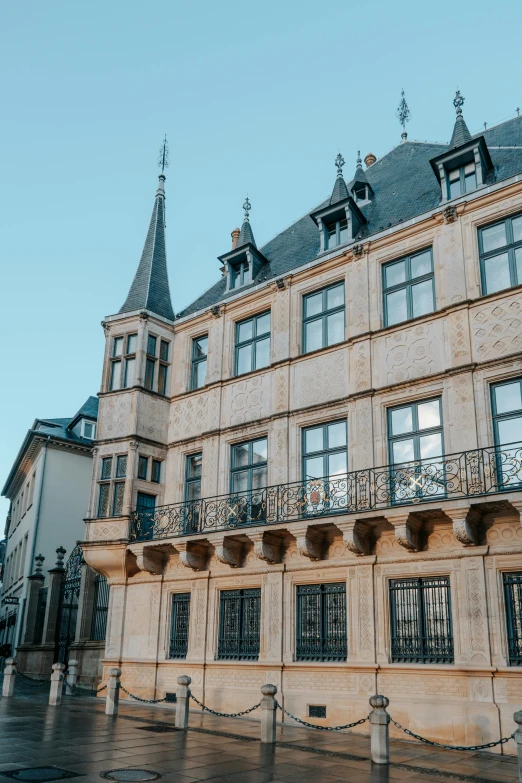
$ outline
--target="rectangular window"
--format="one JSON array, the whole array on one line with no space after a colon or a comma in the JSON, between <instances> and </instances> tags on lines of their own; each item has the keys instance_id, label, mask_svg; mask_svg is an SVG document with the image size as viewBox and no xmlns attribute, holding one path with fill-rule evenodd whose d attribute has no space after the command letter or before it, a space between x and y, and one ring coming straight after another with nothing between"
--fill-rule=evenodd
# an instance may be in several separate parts
<instances>
[{"instance_id":1,"label":"rectangular window","mask_svg":"<svg viewBox=\"0 0 522 783\"><path fill-rule=\"evenodd\" d=\"M93 611L91 625L91 640L104 640L106 636L106 631L108 611L109 595L109 587L106 577L101 574L97 574L94 581Z\"/></svg>"},{"instance_id":2,"label":"rectangular window","mask_svg":"<svg viewBox=\"0 0 522 783\"><path fill-rule=\"evenodd\" d=\"M147 342L147 355L154 357L156 357L157 343L157 337L149 334Z\"/></svg>"},{"instance_id":3,"label":"rectangular window","mask_svg":"<svg viewBox=\"0 0 522 783\"><path fill-rule=\"evenodd\" d=\"M162 462L158 460L153 459L151 467L151 482L156 483L160 483L161 479L161 468Z\"/></svg>"},{"instance_id":4,"label":"rectangular window","mask_svg":"<svg viewBox=\"0 0 522 783\"><path fill-rule=\"evenodd\" d=\"M302 474L306 492L303 512L310 514L315 514L346 507L347 496L346 477L348 468L347 459L347 421L337 421L303 429L302 437Z\"/></svg>"},{"instance_id":5,"label":"rectangular window","mask_svg":"<svg viewBox=\"0 0 522 783\"><path fill-rule=\"evenodd\" d=\"M303 353L311 352L343 341L345 337L345 304L344 283L340 283L304 296L303 301Z\"/></svg>"},{"instance_id":6,"label":"rectangular window","mask_svg":"<svg viewBox=\"0 0 522 783\"><path fill-rule=\"evenodd\" d=\"M111 371L110 386L110 390L119 390L121 387L121 360L116 360L111 363Z\"/></svg>"},{"instance_id":7,"label":"rectangular window","mask_svg":"<svg viewBox=\"0 0 522 783\"><path fill-rule=\"evenodd\" d=\"M237 288L252 282L252 278L250 265L246 262L243 262L236 266L229 265L230 271L230 289Z\"/></svg>"},{"instance_id":8,"label":"rectangular window","mask_svg":"<svg viewBox=\"0 0 522 783\"><path fill-rule=\"evenodd\" d=\"M99 489L98 517L106 517L108 514L109 503L110 483L100 484Z\"/></svg>"},{"instance_id":9,"label":"rectangular window","mask_svg":"<svg viewBox=\"0 0 522 783\"><path fill-rule=\"evenodd\" d=\"M123 368L123 388L131 387L134 383L135 377L137 334L130 334L125 337L114 337L113 344L111 369L110 386L110 390L117 390L122 388L122 366Z\"/></svg>"},{"instance_id":10,"label":"rectangular window","mask_svg":"<svg viewBox=\"0 0 522 783\"><path fill-rule=\"evenodd\" d=\"M205 384L207 365L208 343L208 335L203 336L192 340L191 375L191 390L200 388Z\"/></svg>"},{"instance_id":11,"label":"rectangular window","mask_svg":"<svg viewBox=\"0 0 522 783\"><path fill-rule=\"evenodd\" d=\"M394 502L409 502L413 499L443 495L445 491L445 482L444 463L441 458L443 454L443 437L441 399L435 398L388 409L389 461L394 468L390 475L392 495Z\"/></svg>"},{"instance_id":12,"label":"rectangular window","mask_svg":"<svg viewBox=\"0 0 522 783\"><path fill-rule=\"evenodd\" d=\"M113 516L118 516L122 514L123 510L123 502L124 496L125 482L118 481L114 483L113 496Z\"/></svg>"},{"instance_id":13,"label":"rectangular window","mask_svg":"<svg viewBox=\"0 0 522 783\"><path fill-rule=\"evenodd\" d=\"M297 620L296 659L308 661L341 661L347 658L346 593L346 586L342 582L333 584L301 585L297 586Z\"/></svg>"},{"instance_id":14,"label":"rectangular window","mask_svg":"<svg viewBox=\"0 0 522 783\"><path fill-rule=\"evenodd\" d=\"M139 518L140 528L143 535L152 535L154 527L154 517L156 502L156 496L147 493L139 492L137 494L136 510Z\"/></svg>"},{"instance_id":15,"label":"rectangular window","mask_svg":"<svg viewBox=\"0 0 522 783\"><path fill-rule=\"evenodd\" d=\"M81 435L86 439L94 440L95 434L96 427L94 423L86 420L82 420L81 431Z\"/></svg>"},{"instance_id":16,"label":"rectangular window","mask_svg":"<svg viewBox=\"0 0 522 783\"><path fill-rule=\"evenodd\" d=\"M116 471L116 478L122 478L126 477L127 461L127 455L117 456Z\"/></svg>"},{"instance_id":17,"label":"rectangular window","mask_svg":"<svg viewBox=\"0 0 522 783\"><path fill-rule=\"evenodd\" d=\"M270 310L252 318L236 324L235 372L236 376L266 367L270 364Z\"/></svg>"},{"instance_id":18,"label":"rectangular window","mask_svg":"<svg viewBox=\"0 0 522 783\"><path fill-rule=\"evenodd\" d=\"M431 248L418 253L383 265L384 319L386 326L406 321L434 311L435 305L433 262Z\"/></svg>"},{"instance_id":19,"label":"rectangular window","mask_svg":"<svg viewBox=\"0 0 522 783\"><path fill-rule=\"evenodd\" d=\"M258 587L253 589L225 590L220 592L220 614L218 648L218 659L227 660L257 660L259 655L260 639L261 592Z\"/></svg>"},{"instance_id":20,"label":"rectangular window","mask_svg":"<svg viewBox=\"0 0 522 783\"><path fill-rule=\"evenodd\" d=\"M154 383L155 367L156 361L149 358L146 359L145 382L145 388L149 390L153 390Z\"/></svg>"},{"instance_id":21,"label":"rectangular window","mask_svg":"<svg viewBox=\"0 0 522 783\"><path fill-rule=\"evenodd\" d=\"M267 449L267 438L262 438L232 446L231 465L231 493L236 494L235 502L231 506L234 522L247 524L264 520L266 509L266 494L263 490L268 484Z\"/></svg>"},{"instance_id":22,"label":"rectangular window","mask_svg":"<svg viewBox=\"0 0 522 783\"><path fill-rule=\"evenodd\" d=\"M522 666L522 573L513 573L505 572L503 576L508 640L508 651L509 665Z\"/></svg>"},{"instance_id":23,"label":"rectangular window","mask_svg":"<svg viewBox=\"0 0 522 783\"><path fill-rule=\"evenodd\" d=\"M522 480L522 467L520 457L520 450L522 446L522 379L518 378L492 385L492 401L493 423L495 444L497 448L495 456L495 466L492 472L495 482L502 488L520 484Z\"/></svg>"},{"instance_id":24,"label":"rectangular window","mask_svg":"<svg viewBox=\"0 0 522 783\"><path fill-rule=\"evenodd\" d=\"M163 395L166 395L167 391L167 386L168 366L160 363L158 370L158 392Z\"/></svg>"},{"instance_id":25,"label":"rectangular window","mask_svg":"<svg viewBox=\"0 0 522 783\"><path fill-rule=\"evenodd\" d=\"M138 478L143 480L147 480L148 472L148 466L149 458L144 456L140 455L138 459Z\"/></svg>"},{"instance_id":26,"label":"rectangular window","mask_svg":"<svg viewBox=\"0 0 522 783\"><path fill-rule=\"evenodd\" d=\"M474 161L473 162L449 171L448 176L448 199L452 199L464 194L472 191L477 188L476 169Z\"/></svg>"},{"instance_id":27,"label":"rectangular window","mask_svg":"<svg viewBox=\"0 0 522 783\"><path fill-rule=\"evenodd\" d=\"M344 244L349 241L348 226L348 222L346 218L327 224L325 236L325 249L331 249L340 245Z\"/></svg>"},{"instance_id":28,"label":"rectangular window","mask_svg":"<svg viewBox=\"0 0 522 783\"><path fill-rule=\"evenodd\" d=\"M518 215L479 230L479 246L483 294L488 294L522 284L522 215Z\"/></svg>"},{"instance_id":29,"label":"rectangular window","mask_svg":"<svg viewBox=\"0 0 522 783\"><path fill-rule=\"evenodd\" d=\"M200 501L201 497L202 469L202 453L200 453L186 456L185 483L185 522L186 532L194 532L198 530L200 517L201 505Z\"/></svg>"},{"instance_id":30,"label":"rectangular window","mask_svg":"<svg viewBox=\"0 0 522 783\"><path fill-rule=\"evenodd\" d=\"M112 475L112 461L113 463L112 457L107 457L102 459L101 474L101 479L110 479Z\"/></svg>"},{"instance_id":31,"label":"rectangular window","mask_svg":"<svg viewBox=\"0 0 522 783\"><path fill-rule=\"evenodd\" d=\"M419 578L390 580L391 648L391 662L408 662L432 664L445 663L452 663L454 659L453 638L452 633L449 577L423 577Z\"/></svg>"},{"instance_id":32,"label":"rectangular window","mask_svg":"<svg viewBox=\"0 0 522 783\"><path fill-rule=\"evenodd\" d=\"M172 605L170 634L169 653L168 657L171 659L185 659L187 655L190 613L190 592L185 593L174 593L172 596Z\"/></svg>"},{"instance_id":33,"label":"rectangular window","mask_svg":"<svg viewBox=\"0 0 522 783\"><path fill-rule=\"evenodd\" d=\"M160 359L163 361L168 362L169 358L169 342L165 341L166 340L161 340L160 343Z\"/></svg>"},{"instance_id":34,"label":"rectangular window","mask_svg":"<svg viewBox=\"0 0 522 783\"><path fill-rule=\"evenodd\" d=\"M123 337L115 337L113 340L113 346L112 357L121 357L123 348Z\"/></svg>"}]
</instances>

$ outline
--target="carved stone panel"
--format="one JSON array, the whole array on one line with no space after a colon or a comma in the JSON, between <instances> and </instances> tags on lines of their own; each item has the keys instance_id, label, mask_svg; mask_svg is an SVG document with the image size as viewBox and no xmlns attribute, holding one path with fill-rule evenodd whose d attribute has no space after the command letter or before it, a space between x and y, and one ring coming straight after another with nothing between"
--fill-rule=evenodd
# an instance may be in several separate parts
<instances>
[{"instance_id":1,"label":"carved stone panel","mask_svg":"<svg viewBox=\"0 0 522 783\"><path fill-rule=\"evenodd\" d=\"M506 296L499 300L473 308L471 314L473 349L473 361L483 361L499 357L520 351L522 347L522 295L518 293L511 296Z\"/></svg>"},{"instance_id":2,"label":"carved stone panel","mask_svg":"<svg viewBox=\"0 0 522 783\"><path fill-rule=\"evenodd\" d=\"M311 357L294 365L291 372L291 409L315 405L346 397L348 389L348 350L343 348L336 351L322 355Z\"/></svg>"},{"instance_id":3,"label":"carved stone panel","mask_svg":"<svg viewBox=\"0 0 522 783\"><path fill-rule=\"evenodd\" d=\"M269 574L263 577L262 599L263 611L263 634L266 641L264 653L261 660L274 661L281 661L282 655L283 596L283 572Z\"/></svg>"},{"instance_id":4,"label":"carved stone panel","mask_svg":"<svg viewBox=\"0 0 522 783\"><path fill-rule=\"evenodd\" d=\"M100 440L126 436L134 431L134 418L133 414L136 401L136 392L128 391L100 398L98 419L97 436Z\"/></svg>"},{"instance_id":5,"label":"carved stone panel","mask_svg":"<svg viewBox=\"0 0 522 783\"><path fill-rule=\"evenodd\" d=\"M167 444L168 432L169 401L141 393L138 396L137 434L142 437Z\"/></svg>"},{"instance_id":6,"label":"carved stone panel","mask_svg":"<svg viewBox=\"0 0 522 783\"><path fill-rule=\"evenodd\" d=\"M419 324L385 335L376 339L372 365L374 381L373 386L377 388L390 384L395 384L422 378L443 370L443 344L442 321L438 319L427 323Z\"/></svg>"},{"instance_id":7,"label":"carved stone panel","mask_svg":"<svg viewBox=\"0 0 522 783\"><path fill-rule=\"evenodd\" d=\"M224 390L224 396L222 410L222 426L225 427L252 422L265 417L271 414L273 402L272 391L272 374L268 372L264 374L237 381L228 385Z\"/></svg>"},{"instance_id":8,"label":"carved stone panel","mask_svg":"<svg viewBox=\"0 0 522 783\"><path fill-rule=\"evenodd\" d=\"M349 660L374 661L375 657L374 644L374 607L372 565L364 566L350 567L349 572L347 591L347 599L349 603L349 610L348 615L350 623L349 637L351 640L349 646Z\"/></svg>"},{"instance_id":9,"label":"carved stone panel","mask_svg":"<svg viewBox=\"0 0 522 783\"><path fill-rule=\"evenodd\" d=\"M192 660L204 660L205 648L208 602L208 579L197 579L193 584L191 595L191 600L190 623L187 659Z\"/></svg>"}]
</instances>

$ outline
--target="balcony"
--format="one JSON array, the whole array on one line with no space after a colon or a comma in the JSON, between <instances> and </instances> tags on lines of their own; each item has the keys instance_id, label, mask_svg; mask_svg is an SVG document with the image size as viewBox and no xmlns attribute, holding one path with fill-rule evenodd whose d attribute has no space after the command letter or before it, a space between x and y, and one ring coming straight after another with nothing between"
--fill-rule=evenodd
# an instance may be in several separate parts
<instances>
[{"instance_id":1,"label":"balcony","mask_svg":"<svg viewBox=\"0 0 522 783\"><path fill-rule=\"evenodd\" d=\"M446 500L472 498L522 490L522 443L513 443L498 447L489 447L437 457L433 459L355 471L336 478L323 478L278 485L243 493L234 493L187 502L162 506L147 511L138 509L132 515L131 540L137 542L259 526L267 526L294 521L302 521L331 516L358 514L365 512Z\"/></svg>"}]
</instances>

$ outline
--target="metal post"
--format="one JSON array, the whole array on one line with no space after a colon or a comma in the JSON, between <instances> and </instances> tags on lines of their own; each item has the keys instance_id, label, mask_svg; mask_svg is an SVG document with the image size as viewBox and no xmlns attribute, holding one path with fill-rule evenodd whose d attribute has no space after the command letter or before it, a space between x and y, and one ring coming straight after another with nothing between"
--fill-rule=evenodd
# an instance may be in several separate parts
<instances>
[{"instance_id":1,"label":"metal post","mask_svg":"<svg viewBox=\"0 0 522 783\"><path fill-rule=\"evenodd\" d=\"M375 695L370 698L369 702L373 709L370 713L369 718L371 726L371 758L373 763L380 764L389 764L389 727L390 717L385 708L389 705L389 699L381 695Z\"/></svg>"},{"instance_id":2,"label":"metal post","mask_svg":"<svg viewBox=\"0 0 522 783\"><path fill-rule=\"evenodd\" d=\"M109 671L109 676L107 682L107 693L105 710L105 714L108 715L114 716L118 714L119 695L120 685L121 669L117 668L111 668Z\"/></svg>"},{"instance_id":3,"label":"metal post","mask_svg":"<svg viewBox=\"0 0 522 783\"><path fill-rule=\"evenodd\" d=\"M3 684L2 689L2 698L8 698L14 696L14 689L16 674L16 658L7 658L5 663Z\"/></svg>"},{"instance_id":4,"label":"metal post","mask_svg":"<svg viewBox=\"0 0 522 783\"><path fill-rule=\"evenodd\" d=\"M66 695L72 695L77 682L78 672L78 666L79 664L77 660L70 660L68 664L67 672L65 682L65 689Z\"/></svg>"},{"instance_id":5,"label":"metal post","mask_svg":"<svg viewBox=\"0 0 522 783\"><path fill-rule=\"evenodd\" d=\"M48 703L52 706L58 706L61 704L64 679L65 664L61 663L56 663L52 665L52 670L49 699Z\"/></svg>"},{"instance_id":6,"label":"metal post","mask_svg":"<svg viewBox=\"0 0 522 783\"><path fill-rule=\"evenodd\" d=\"M522 781L522 710L514 713L514 720L518 726L514 734L514 739L517 744L518 762L518 769L519 781Z\"/></svg>"},{"instance_id":7,"label":"metal post","mask_svg":"<svg viewBox=\"0 0 522 783\"><path fill-rule=\"evenodd\" d=\"M277 692L277 686L270 684L266 684L261 687L261 691L263 695L260 705L261 711L261 742L267 744L275 744L276 740L276 704L275 695Z\"/></svg>"},{"instance_id":8,"label":"metal post","mask_svg":"<svg viewBox=\"0 0 522 783\"><path fill-rule=\"evenodd\" d=\"M187 730L189 719L189 687L192 680L189 676L182 675L177 678L178 687L176 693L176 712L175 725L177 729Z\"/></svg>"}]
</instances>

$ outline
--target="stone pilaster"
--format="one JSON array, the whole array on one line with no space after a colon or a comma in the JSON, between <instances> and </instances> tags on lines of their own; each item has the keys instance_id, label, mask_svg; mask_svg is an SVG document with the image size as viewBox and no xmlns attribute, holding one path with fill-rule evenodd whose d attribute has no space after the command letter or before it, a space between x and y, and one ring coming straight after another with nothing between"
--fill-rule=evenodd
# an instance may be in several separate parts
<instances>
[{"instance_id":1,"label":"stone pilaster","mask_svg":"<svg viewBox=\"0 0 522 783\"><path fill-rule=\"evenodd\" d=\"M24 644L33 644L35 640L35 635L39 592L44 584L44 578L43 574L35 574L28 577L28 584L26 604L25 626L22 639Z\"/></svg>"}]
</instances>

